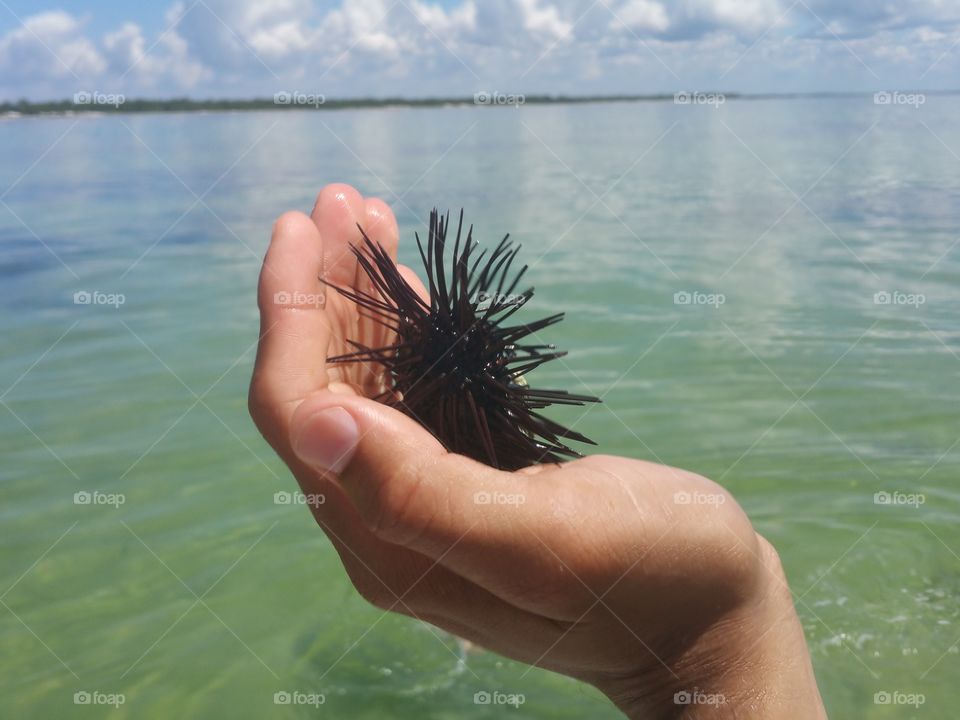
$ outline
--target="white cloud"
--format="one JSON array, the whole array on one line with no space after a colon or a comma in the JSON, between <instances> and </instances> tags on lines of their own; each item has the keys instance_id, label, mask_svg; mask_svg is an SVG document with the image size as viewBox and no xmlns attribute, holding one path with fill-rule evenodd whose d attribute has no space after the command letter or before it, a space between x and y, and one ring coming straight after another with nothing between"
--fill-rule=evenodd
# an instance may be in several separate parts
<instances>
[{"instance_id":1,"label":"white cloud","mask_svg":"<svg viewBox=\"0 0 960 720\"><path fill-rule=\"evenodd\" d=\"M311 39L308 32L301 22L297 20L288 20L254 31L250 36L248 41L253 50L267 59L279 59L293 53L301 53L310 47Z\"/></svg>"},{"instance_id":2,"label":"white cloud","mask_svg":"<svg viewBox=\"0 0 960 720\"><path fill-rule=\"evenodd\" d=\"M542 8L540 0L516 0L521 12L523 27L529 32L544 35L558 41L567 36L573 28L572 23L563 20L557 7L548 3Z\"/></svg>"},{"instance_id":3,"label":"white cloud","mask_svg":"<svg viewBox=\"0 0 960 720\"><path fill-rule=\"evenodd\" d=\"M804 7L790 7L791 0L580 0L465 0L442 4L437 0L341 0L335 4L327 0L206 0L198 4L167 0L165 25L149 29L118 16L112 30L94 39L80 20L66 11L40 12L0 37L0 97L66 98L81 86L135 95L268 96L279 90L301 87L330 96L468 95L481 88L532 93L671 92L681 87L716 87L732 90L859 89L879 82ZM952 48L960 22L960 0L923 0L897 4L872 0L806 0L807 4L869 64L885 87L916 85L922 72L938 62L926 78L940 88L955 84L960 48ZM732 74L717 77L733 65Z\"/></svg>"},{"instance_id":4,"label":"white cloud","mask_svg":"<svg viewBox=\"0 0 960 720\"><path fill-rule=\"evenodd\" d=\"M893 31L923 27L943 29L952 26L954 30L960 22L960 3L956 0L911 0L907 2L878 2L874 0L807 0L811 11L828 24L839 20L845 33L865 37L887 30Z\"/></svg>"},{"instance_id":5,"label":"white cloud","mask_svg":"<svg viewBox=\"0 0 960 720\"><path fill-rule=\"evenodd\" d=\"M168 88L172 91L183 91L196 87L200 82L213 76L212 72L190 56L187 43L172 29L160 37L152 47L148 47L140 27L134 23L126 23L118 30L105 36L103 41L104 51L110 63L111 77L123 85L123 89L133 95L146 89Z\"/></svg>"},{"instance_id":6,"label":"white cloud","mask_svg":"<svg viewBox=\"0 0 960 720\"><path fill-rule=\"evenodd\" d=\"M417 19L440 37L449 36L474 30L477 22L477 9L474 0L467 0L451 11L446 11L443 7L418 0L412 0L408 5L413 11Z\"/></svg>"},{"instance_id":7,"label":"white cloud","mask_svg":"<svg viewBox=\"0 0 960 720\"><path fill-rule=\"evenodd\" d=\"M778 0L698 0L691 5L704 17L722 27L727 27L742 31L751 32L764 31L777 21L783 11Z\"/></svg>"},{"instance_id":8,"label":"white cloud","mask_svg":"<svg viewBox=\"0 0 960 720\"><path fill-rule=\"evenodd\" d=\"M632 29L648 30L662 33L670 27L670 20L666 10L662 4L653 0L629 0L619 10L615 19L611 23L611 28L616 29L616 25L621 21Z\"/></svg>"},{"instance_id":9,"label":"white cloud","mask_svg":"<svg viewBox=\"0 0 960 720\"><path fill-rule=\"evenodd\" d=\"M355 0L344 4L341 8L328 13L320 28L320 35L323 39L328 55L333 54L337 55L354 50L383 54L394 54L400 47L399 33L387 25L388 16L392 8L392 3L388 3L384 0Z\"/></svg>"},{"instance_id":10,"label":"white cloud","mask_svg":"<svg viewBox=\"0 0 960 720\"><path fill-rule=\"evenodd\" d=\"M143 59L145 43L140 27L134 23L126 23L117 31L106 35L104 39L104 47L111 57L120 66L130 67Z\"/></svg>"},{"instance_id":11,"label":"white cloud","mask_svg":"<svg viewBox=\"0 0 960 720\"><path fill-rule=\"evenodd\" d=\"M86 79L105 71L106 62L91 41L82 36L82 24L70 14L62 11L40 13L27 18L22 26L11 31L0 38L0 77L25 83L34 80L42 81L61 78Z\"/></svg>"}]
</instances>

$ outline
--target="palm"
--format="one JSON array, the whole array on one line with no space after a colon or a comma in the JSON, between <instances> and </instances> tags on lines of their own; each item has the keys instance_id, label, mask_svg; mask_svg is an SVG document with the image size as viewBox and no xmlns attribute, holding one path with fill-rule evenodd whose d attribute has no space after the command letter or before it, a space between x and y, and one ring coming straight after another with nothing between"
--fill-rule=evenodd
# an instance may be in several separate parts
<instances>
[{"instance_id":1,"label":"palm","mask_svg":"<svg viewBox=\"0 0 960 720\"><path fill-rule=\"evenodd\" d=\"M288 411L312 395L326 390L372 398L386 390L385 370L370 363L327 363L328 359L355 351L350 341L373 347L388 345L394 333L375 320L361 315L355 303L337 292L335 288L375 292L358 265L351 249L363 241L358 226L395 259L399 240L396 221L388 206L378 199L364 199L351 187L333 184L322 191L310 218L300 213L285 213L274 226L274 242L263 267L260 284L261 334L265 339L276 338L276 342L261 342L257 367L272 367L271 374L256 372L253 382L266 384L261 395L285 406ZM303 305L284 311L276 311L275 294L310 297L322 293L326 302ZM426 292L413 272L401 266L400 271L420 293Z\"/></svg>"},{"instance_id":2,"label":"palm","mask_svg":"<svg viewBox=\"0 0 960 720\"><path fill-rule=\"evenodd\" d=\"M325 358L317 362L354 352L356 348L351 342L370 347L380 347L390 344L393 340L395 333L378 322L359 313L355 302L328 288L325 312L330 326L330 336ZM387 378L383 367L368 363L327 363L327 383L366 397L375 397L386 389Z\"/></svg>"}]
</instances>

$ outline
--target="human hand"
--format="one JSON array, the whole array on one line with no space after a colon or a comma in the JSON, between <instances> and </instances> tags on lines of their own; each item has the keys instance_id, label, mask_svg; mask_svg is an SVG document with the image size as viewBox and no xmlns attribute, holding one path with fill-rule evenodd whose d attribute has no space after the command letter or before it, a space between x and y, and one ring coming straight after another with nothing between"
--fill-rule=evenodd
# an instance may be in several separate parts
<instances>
[{"instance_id":1,"label":"human hand","mask_svg":"<svg viewBox=\"0 0 960 720\"><path fill-rule=\"evenodd\" d=\"M351 351L347 338L375 347L389 343L388 330L359 315L353 302L329 292L323 304L278 305L278 292L295 300L324 292L318 276L336 285L369 287L348 246L361 240L356 223L396 258L398 230L390 209L379 200L364 200L354 188L337 184L323 189L311 217L289 212L278 220L260 279L261 341L250 392L250 411L262 433L293 471L305 495L323 495L326 502L310 506L315 518L330 538L358 592L374 605L421 619L503 655L593 683L631 717L695 717L794 718L825 718L802 633L776 553L754 530L732 496L708 479L674 468L617 457L599 456L507 473L446 451L430 433L404 414L371 400L386 387L383 372L363 365L326 365L326 358ZM408 268L400 270L421 294L424 288ZM683 702L698 697L715 701L707 708Z\"/></svg>"}]
</instances>

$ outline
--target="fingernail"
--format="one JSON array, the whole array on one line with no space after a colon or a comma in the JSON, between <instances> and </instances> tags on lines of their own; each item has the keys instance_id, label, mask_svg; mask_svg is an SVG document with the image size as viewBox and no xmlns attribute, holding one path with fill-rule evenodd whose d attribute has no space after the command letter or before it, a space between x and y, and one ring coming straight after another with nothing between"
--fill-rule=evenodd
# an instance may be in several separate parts
<instances>
[{"instance_id":1,"label":"fingernail","mask_svg":"<svg viewBox=\"0 0 960 720\"><path fill-rule=\"evenodd\" d=\"M359 440L359 431L356 423L351 414L341 407L331 407L320 411L309 417L300 428L293 441L293 449L299 458L315 468L328 472L339 473L348 465L356 450Z\"/></svg>"}]
</instances>

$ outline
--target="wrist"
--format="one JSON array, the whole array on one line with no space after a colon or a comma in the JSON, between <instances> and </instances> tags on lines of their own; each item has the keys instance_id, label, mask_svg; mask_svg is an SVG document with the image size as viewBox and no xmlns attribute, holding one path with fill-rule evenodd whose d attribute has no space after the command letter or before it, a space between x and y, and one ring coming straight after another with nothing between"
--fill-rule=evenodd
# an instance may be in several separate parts
<instances>
[{"instance_id":1,"label":"wrist","mask_svg":"<svg viewBox=\"0 0 960 720\"><path fill-rule=\"evenodd\" d=\"M826 715L817 687L801 625L776 551L763 538L759 538L760 554L756 590L751 597L703 632L695 642L645 677L609 679L595 684L630 718L696 718L756 720L823 720Z\"/></svg>"}]
</instances>

